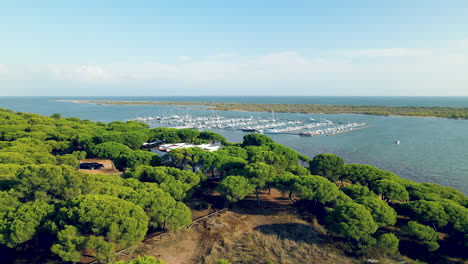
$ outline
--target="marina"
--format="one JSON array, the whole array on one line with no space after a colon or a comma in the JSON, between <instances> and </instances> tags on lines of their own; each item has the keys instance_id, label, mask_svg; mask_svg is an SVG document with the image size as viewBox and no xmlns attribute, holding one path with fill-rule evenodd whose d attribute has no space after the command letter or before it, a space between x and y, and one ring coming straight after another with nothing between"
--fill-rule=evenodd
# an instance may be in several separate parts
<instances>
[{"instance_id":1,"label":"marina","mask_svg":"<svg viewBox=\"0 0 468 264\"><path fill-rule=\"evenodd\" d=\"M177 115L170 116L138 117L131 120L145 123L155 127L188 128L202 130L200 129L207 129L239 130L244 132L270 134L286 134L304 136L335 135L360 129L367 127L366 123L358 122L347 123L339 122L335 122L325 119L318 119L310 118L306 120L278 119L273 118L247 117L225 117L216 115L210 116L197 116L185 115L181 116Z\"/></svg>"}]
</instances>

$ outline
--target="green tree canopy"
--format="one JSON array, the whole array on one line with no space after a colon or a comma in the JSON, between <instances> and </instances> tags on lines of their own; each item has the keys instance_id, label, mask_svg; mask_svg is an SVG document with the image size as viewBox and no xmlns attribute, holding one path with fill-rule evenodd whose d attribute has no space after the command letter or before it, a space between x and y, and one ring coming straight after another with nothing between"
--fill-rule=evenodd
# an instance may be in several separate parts
<instances>
[{"instance_id":1,"label":"green tree canopy","mask_svg":"<svg viewBox=\"0 0 468 264\"><path fill-rule=\"evenodd\" d=\"M140 256L137 258L132 260L126 261L121 261L113 262L110 264L165 264L164 262L153 257L147 256Z\"/></svg>"},{"instance_id":2,"label":"green tree canopy","mask_svg":"<svg viewBox=\"0 0 468 264\"><path fill-rule=\"evenodd\" d=\"M253 133L252 134L248 134L243 137L243 141L242 146L261 146L265 145L269 143L274 143L274 141L266 135Z\"/></svg>"},{"instance_id":3,"label":"green tree canopy","mask_svg":"<svg viewBox=\"0 0 468 264\"><path fill-rule=\"evenodd\" d=\"M311 175L311 174L310 170L302 166L296 165L288 165L286 168L286 172L290 172L294 174L295 175L302 176L306 176Z\"/></svg>"},{"instance_id":4,"label":"green tree canopy","mask_svg":"<svg viewBox=\"0 0 468 264\"><path fill-rule=\"evenodd\" d=\"M92 151L94 156L105 159L115 159L119 157L120 155L130 153L132 150L127 146L123 144L114 142L104 142L106 143L102 143L95 146Z\"/></svg>"},{"instance_id":5,"label":"green tree canopy","mask_svg":"<svg viewBox=\"0 0 468 264\"><path fill-rule=\"evenodd\" d=\"M317 175L325 177L331 181L334 182L339 179L344 169L345 164L343 158L333 154L327 153L323 153L325 154L320 154L315 156L310 163L310 169L313 175Z\"/></svg>"},{"instance_id":6,"label":"green tree canopy","mask_svg":"<svg viewBox=\"0 0 468 264\"><path fill-rule=\"evenodd\" d=\"M14 248L21 244L34 238L37 234L39 230L50 217L56 208L52 205L50 205L43 201L33 201L20 204L16 198L7 195L3 192L0 192L0 243L12 248Z\"/></svg>"},{"instance_id":7,"label":"green tree canopy","mask_svg":"<svg viewBox=\"0 0 468 264\"><path fill-rule=\"evenodd\" d=\"M428 226L422 225L415 221L411 221L402 229L418 244L425 245L429 251L435 251L439 248L439 244L437 243L438 237L437 232Z\"/></svg>"},{"instance_id":8,"label":"green tree canopy","mask_svg":"<svg viewBox=\"0 0 468 264\"><path fill-rule=\"evenodd\" d=\"M237 157L233 157L225 155L218 155L218 159L215 165L219 170L222 175L239 174L243 171L245 167L248 162L245 160L241 158Z\"/></svg>"},{"instance_id":9,"label":"green tree canopy","mask_svg":"<svg viewBox=\"0 0 468 264\"><path fill-rule=\"evenodd\" d=\"M360 184L352 184L354 185L350 185L342 187L341 190L342 191L347 195L353 199L357 199L367 197L376 197L377 199L377 195L368 189L367 187L359 185Z\"/></svg>"},{"instance_id":10,"label":"green tree canopy","mask_svg":"<svg viewBox=\"0 0 468 264\"><path fill-rule=\"evenodd\" d=\"M124 153L116 158L114 161L116 168L122 171L128 168L134 168L140 165L149 165L154 166L161 165L161 157L155 153L153 153L148 151L138 150Z\"/></svg>"},{"instance_id":11,"label":"green tree canopy","mask_svg":"<svg viewBox=\"0 0 468 264\"><path fill-rule=\"evenodd\" d=\"M337 235L360 242L369 241L371 235L375 233L378 227L379 226L375 223L371 214L364 206L356 203L351 203L342 205L336 207L330 215L325 218L328 230Z\"/></svg>"},{"instance_id":12,"label":"green tree canopy","mask_svg":"<svg viewBox=\"0 0 468 264\"><path fill-rule=\"evenodd\" d=\"M200 131L193 129L181 129L179 130L178 131L178 135L182 142L190 143L194 143L195 139L197 139L200 134Z\"/></svg>"},{"instance_id":13,"label":"green tree canopy","mask_svg":"<svg viewBox=\"0 0 468 264\"><path fill-rule=\"evenodd\" d=\"M399 244L399 240L395 234L391 233L386 233L382 235L381 235L378 240L378 246L380 251L387 252L394 254L394 253L398 252Z\"/></svg>"},{"instance_id":14,"label":"green tree canopy","mask_svg":"<svg viewBox=\"0 0 468 264\"><path fill-rule=\"evenodd\" d=\"M65 203L63 207L58 212L56 220L59 231L57 232L58 240L52 247L52 252L56 253L66 261L78 261L76 253L84 249L89 248L93 250L95 258L107 260L114 249L114 243L122 247L127 247L135 244L143 239L148 228L148 218L140 207L134 204L115 197L99 195L84 195L72 199Z\"/></svg>"},{"instance_id":15,"label":"green tree canopy","mask_svg":"<svg viewBox=\"0 0 468 264\"><path fill-rule=\"evenodd\" d=\"M385 179L381 180L378 180L372 183L370 187L370 188L373 192L382 196L382 199L386 200L387 202L391 200L398 201L405 201L409 199L409 195L405 188L403 186L396 182L391 180Z\"/></svg>"},{"instance_id":16,"label":"green tree canopy","mask_svg":"<svg viewBox=\"0 0 468 264\"><path fill-rule=\"evenodd\" d=\"M420 201L415 201L407 203L402 205L405 210L410 217L415 220L421 223L430 225L434 227L436 226L442 228L446 226L449 221L449 217L445 211L443 206L438 202L419 200Z\"/></svg>"},{"instance_id":17,"label":"green tree canopy","mask_svg":"<svg viewBox=\"0 0 468 264\"><path fill-rule=\"evenodd\" d=\"M372 182L376 180L381 179L382 170L376 167L371 165L357 164L345 164L343 172L340 178L342 180L349 180L352 184L360 183L361 185L368 186Z\"/></svg>"},{"instance_id":18,"label":"green tree canopy","mask_svg":"<svg viewBox=\"0 0 468 264\"><path fill-rule=\"evenodd\" d=\"M376 197L366 196L368 197L363 197L354 201L357 203L364 205L366 209L370 211L375 223L377 223L379 227L384 227L390 225L394 225L396 222L396 217L397 215L394 209L385 202Z\"/></svg>"},{"instance_id":19,"label":"green tree canopy","mask_svg":"<svg viewBox=\"0 0 468 264\"><path fill-rule=\"evenodd\" d=\"M219 143L217 142L224 144L227 140L221 135L217 133L210 131L204 131L200 133L198 137L200 139L205 140L211 143Z\"/></svg>"},{"instance_id":20,"label":"green tree canopy","mask_svg":"<svg viewBox=\"0 0 468 264\"><path fill-rule=\"evenodd\" d=\"M325 178L318 176L313 175L307 176L302 177L297 185L298 192L303 199L319 202L322 204L329 202L331 202L336 199L339 195L339 190L336 185Z\"/></svg>"},{"instance_id":21,"label":"green tree canopy","mask_svg":"<svg viewBox=\"0 0 468 264\"><path fill-rule=\"evenodd\" d=\"M248 158L246 150L240 147L236 146L226 146L216 151L217 154L222 155L241 158L245 160Z\"/></svg>"},{"instance_id":22,"label":"green tree canopy","mask_svg":"<svg viewBox=\"0 0 468 264\"><path fill-rule=\"evenodd\" d=\"M231 204L243 199L246 196L250 194L254 191L255 187L254 185L250 183L248 179L242 176L228 176L222 180L219 184L217 188L218 192L226 198Z\"/></svg>"},{"instance_id":23,"label":"green tree canopy","mask_svg":"<svg viewBox=\"0 0 468 264\"><path fill-rule=\"evenodd\" d=\"M45 165L29 165L19 169L16 176L18 183L15 188L20 194L23 200L28 201L36 200L36 199L55 202L72 198L76 196L93 192L95 175L75 171L74 169L68 166L60 166L44 164Z\"/></svg>"},{"instance_id":24,"label":"green tree canopy","mask_svg":"<svg viewBox=\"0 0 468 264\"><path fill-rule=\"evenodd\" d=\"M190 190L200 182L200 177L196 174L190 171L177 169L178 168L166 167L162 166L158 167L154 167L142 165L132 169L131 169L123 175L127 178L134 178L144 182L152 182L156 183L159 187L165 191L170 193L174 199L178 200L182 200L187 196L187 192Z\"/></svg>"}]
</instances>

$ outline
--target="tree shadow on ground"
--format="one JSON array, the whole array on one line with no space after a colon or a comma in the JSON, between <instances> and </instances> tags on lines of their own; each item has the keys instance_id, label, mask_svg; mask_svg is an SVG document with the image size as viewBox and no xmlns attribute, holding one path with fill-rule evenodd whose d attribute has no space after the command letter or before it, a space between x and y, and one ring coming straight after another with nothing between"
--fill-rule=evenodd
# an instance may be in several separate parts
<instances>
[{"instance_id":1,"label":"tree shadow on ground","mask_svg":"<svg viewBox=\"0 0 468 264\"><path fill-rule=\"evenodd\" d=\"M298 223L286 223L282 224L261 225L255 228L255 230L267 235L275 235L282 239L286 239L291 240L297 242L304 242L310 244L317 244L322 243L320 237L321 235L311 226L306 224Z\"/></svg>"}]
</instances>

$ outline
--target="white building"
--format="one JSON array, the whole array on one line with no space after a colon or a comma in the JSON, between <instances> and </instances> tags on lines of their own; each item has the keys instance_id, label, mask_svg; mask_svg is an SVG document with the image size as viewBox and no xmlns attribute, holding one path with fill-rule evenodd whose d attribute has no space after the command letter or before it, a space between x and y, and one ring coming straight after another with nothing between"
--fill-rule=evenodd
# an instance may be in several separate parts
<instances>
[{"instance_id":1,"label":"white building","mask_svg":"<svg viewBox=\"0 0 468 264\"><path fill-rule=\"evenodd\" d=\"M161 156L166 154L172 150L174 149L183 148L188 148L197 147L207 151L215 151L223 147L220 143L210 144L205 144L195 145L187 143L174 143L172 144L168 144L160 145L158 149L155 148L150 150L155 153L156 153Z\"/></svg>"}]
</instances>

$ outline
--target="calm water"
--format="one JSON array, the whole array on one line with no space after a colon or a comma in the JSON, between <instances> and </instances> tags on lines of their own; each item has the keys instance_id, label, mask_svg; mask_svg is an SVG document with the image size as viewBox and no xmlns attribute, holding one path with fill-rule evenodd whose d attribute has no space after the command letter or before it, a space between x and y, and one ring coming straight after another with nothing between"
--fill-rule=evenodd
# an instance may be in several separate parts
<instances>
[{"instance_id":1,"label":"calm water","mask_svg":"<svg viewBox=\"0 0 468 264\"><path fill-rule=\"evenodd\" d=\"M270 135L276 142L289 146L310 157L323 152L333 153L343 157L349 163L371 164L417 182L432 182L457 188L468 195L468 120L457 120L430 118L392 117L384 117L348 114L326 115L314 115L275 113L276 118L292 119L325 118L335 122L365 122L376 126L333 136L302 137L291 135ZM16 111L29 112L50 115L57 112L66 117L74 116L95 121L109 122L116 120L125 121L134 117L165 115L210 115L215 114L225 116L239 117L258 116L271 117L271 113L226 112L173 106L123 106L80 104L50 101L56 99L117 100L221 102L270 103L299 103L330 104L412 106L445 106L468 107L468 97L59 97L0 97L0 107ZM238 143L245 134L241 131L213 130ZM399 146L393 143L397 138L402 142Z\"/></svg>"}]
</instances>

